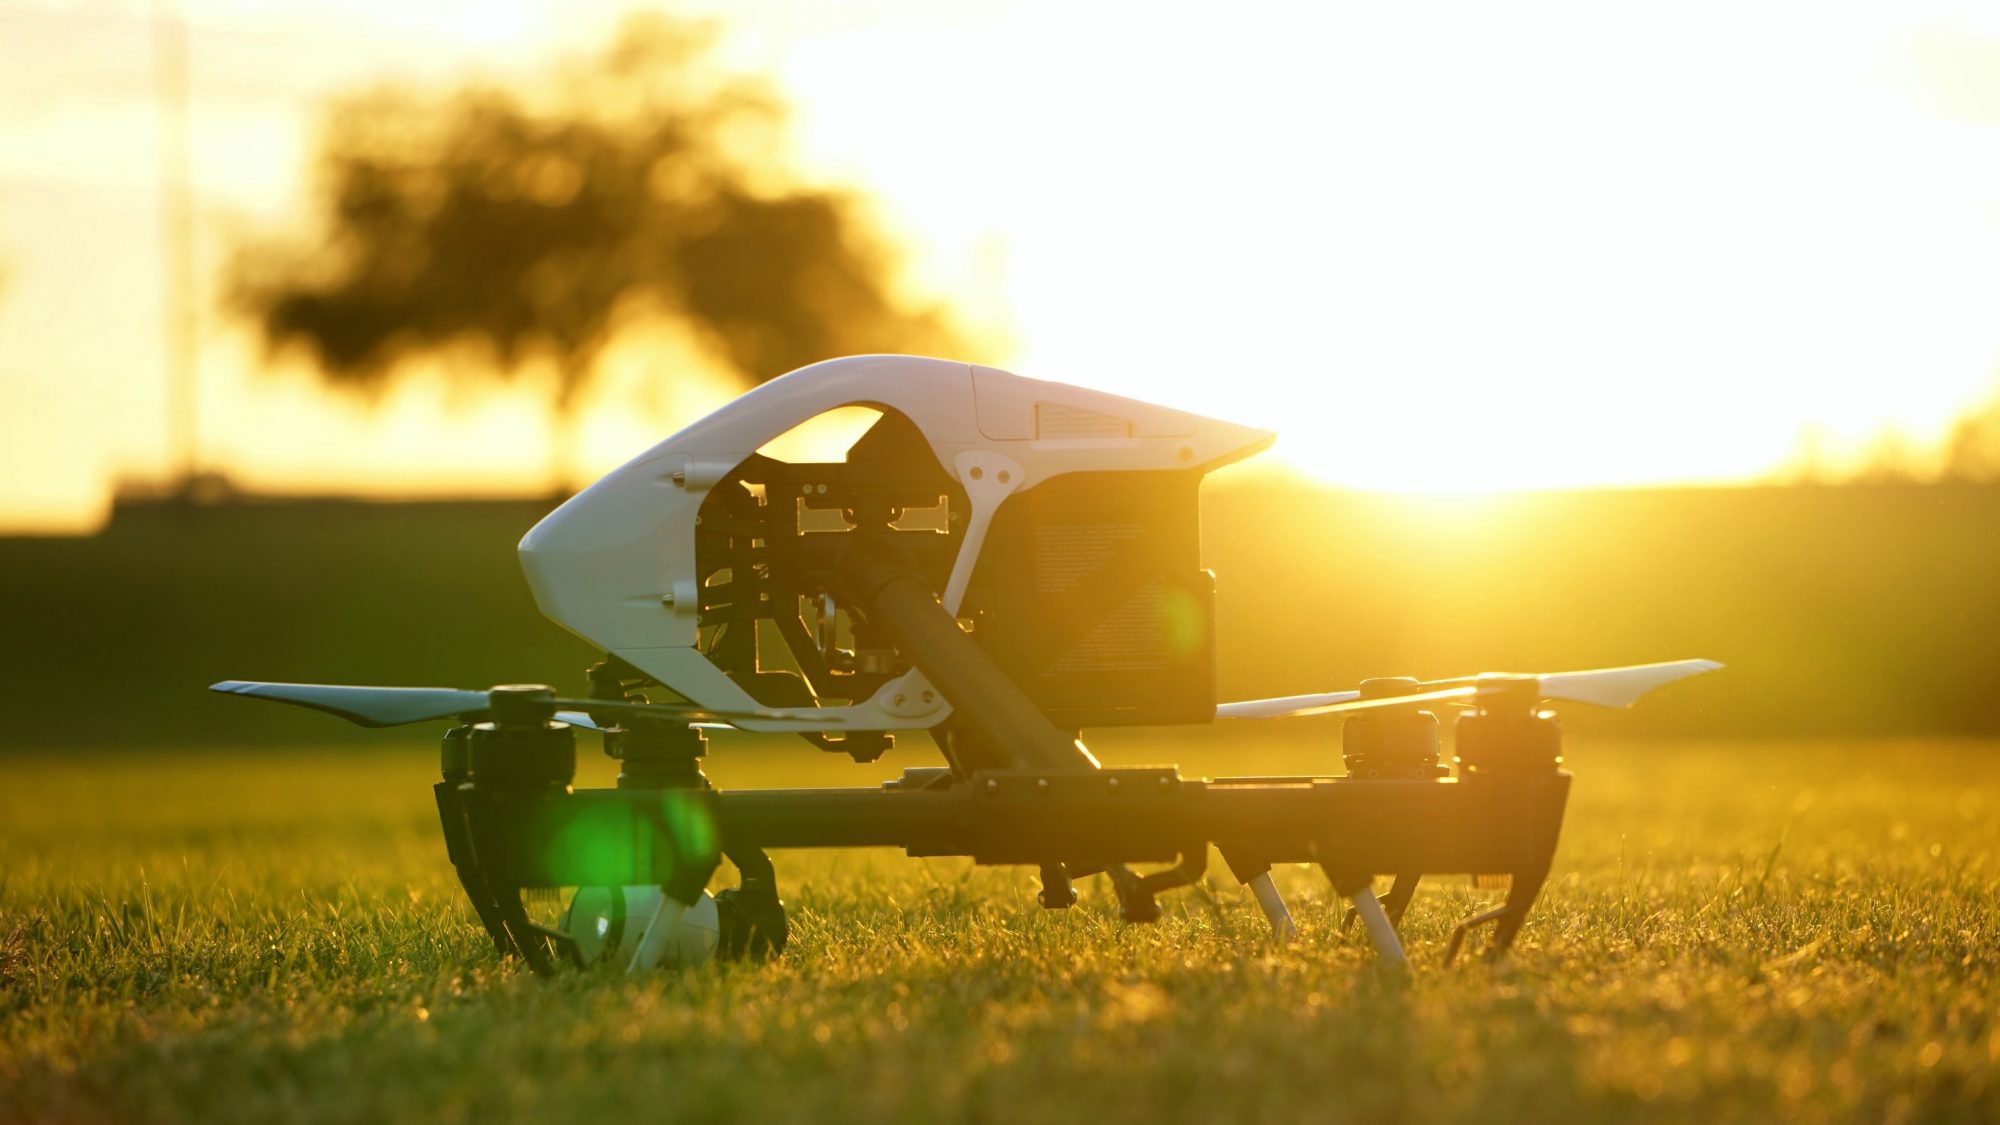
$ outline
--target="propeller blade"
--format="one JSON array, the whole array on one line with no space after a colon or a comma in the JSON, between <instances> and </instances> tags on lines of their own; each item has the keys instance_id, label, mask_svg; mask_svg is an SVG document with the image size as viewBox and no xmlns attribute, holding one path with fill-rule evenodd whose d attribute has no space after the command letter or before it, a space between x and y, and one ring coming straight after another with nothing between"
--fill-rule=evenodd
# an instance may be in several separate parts
<instances>
[{"instance_id":1,"label":"propeller blade","mask_svg":"<svg viewBox=\"0 0 2000 1125\"><path fill-rule=\"evenodd\" d=\"M1685 678L1722 668L1722 664L1713 660L1693 659L1586 671L1546 674L1539 677L1543 698L1591 704L1611 708L1629 707L1654 689Z\"/></svg>"},{"instance_id":2,"label":"propeller blade","mask_svg":"<svg viewBox=\"0 0 2000 1125\"><path fill-rule=\"evenodd\" d=\"M1339 713L1426 702L1463 700L1518 691L1524 682L1533 682L1539 699L1584 703L1611 708L1629 707L1654 689L1679 680L1723 667L1718 661L1695 659L1582 671L1535 675L1496 673L1410 684L1407 693L1362 698L1356 691L1291 696L1227 703L1217 706L1217 717L1263 719Z\"/></svg>"},{"instance_id":3,"label":"propeller blade","mask_svg":"<svg viewBox=\"0 0 2000 1125\"><path fill-rule=\"evenodd\" d=\"M558 710L553 713L552 719L581 729L602 732L615 728L615 724L600 723L586 712L577 710ZM707 730L733 730L740 729L734 723L718 721L696 721L687 721L687 726Z\"/></svg>"},{"instance_id":4,"label":"propeller blade","mask_svg":"<svg viewBox=\"0 0 2000 1125\"><path fill-rule=\"evenodd\" d=\"M1483 691L1479 685L1463 685L1396 695L1353 699L1304 708L1286 713L1292 716L1304 716L1355 712L1388 707L1397 707L1423 703L1469 700Z\"/></svg>"},{"instance_id":5,"label":"propeller blade","mask_svg":"<svg viewBox=\"0 0 2000 1125\"><path fill-rule=\"evenodd\" d=\"M487 712L489 705L487 693L457 689L356 686L255 682L228 680L212 685L210 690L312 708L341 717L364 727L385 727Z\"/></svg>"},{"instance_id":6,"label":"propeller blade","mask_svg":"<svg viewBox=\"0 0 2000 1125\"><path fill-rule=\"evenodd\" d=\"M587 714L579 711L567 710L560 710L553 713L552 718L556 721L566 723L571 726L594 731L601 731L608 729L603 725L599 724Z\"/></svg>"},{"instance_id":7,"label":"propeller blade","mask_svg":"<svg viewBox=\"0 0 2000 1125\"><path fill-rule=\"evenodd\" d=\"M1225 703L1216 706L1216 716L1223 718L1261 719L1287 717L1316 712L1315 708L1357 700L1360 696L1359 691L1347 691L1287 696Z\"/></svg>"},{"instance_id":8,"label":"propeller blade","mask_svg":"<svg viewBox=\"0 0 2000 1125\"><path fill-rule=\"evenodd\" d=\"M489 692L455 689L298 684L230 680L212 684L210 690L307 707L329 713L366 727L389 727L450 718L482 719L492 710ZM726 710L674 703L637 703L555 698L543 701L555 719L592 730L606 729L599 716L671 720L685 723L730 724L737 720L785 720L809 718L828 727L842 725L838 717L816 715L813 708Z\"/></svg>"},{"instance_id":9,"label":"propeller blade","mask_svg":"<svg viewBox=\"0 0 2000 1125\"><path fill-rule=\"evenodd\" d=\"M730 725L736 720L792 720L806 718L830 727L843 725L844 720L836 715L826 714L815 708L765 709L714 709L688 703L640 703L566 699L554 699L551 705L565 709L558 718L578 710L593 715L623 716L647 719L671 719L689 724Z\"/></svg>"}]
</instances>

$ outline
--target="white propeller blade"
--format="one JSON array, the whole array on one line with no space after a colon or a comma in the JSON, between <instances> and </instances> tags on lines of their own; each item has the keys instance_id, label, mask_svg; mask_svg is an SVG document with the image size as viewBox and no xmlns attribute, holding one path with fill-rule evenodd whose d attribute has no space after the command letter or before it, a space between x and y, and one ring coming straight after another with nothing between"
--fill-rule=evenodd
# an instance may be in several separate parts
<instances>
[{"instance_id":1,"label":"white propeller blade","mask_svg":"<svg viewBox=\"0 0 2000 1125\"><path fill-rule=\"evenodd\" d=\"M494 706L490 692L457 689L330 685L238 681L230 680L213 684L210 690L307 707L329 713L366 727L388 727L456 717L485 718ZM594 731L606 729L591 717L592 712L645 719L668 719L700 725L730 725L734 719L778 720L810 715L811 709L763 710L721 710L680 703L639 703L558 699L546 699L542 705L553 708L552 718ZM828 718L826 726L840 725L836 719Z\"/></svg>"},{"instance_id":2,"label":"white propeller blade","mask_svg":"<svg viewBox=\"0 0 2000 1125\"><path fill-rule=\"evenodd\" d=\"M1318 708L1352 701L1361 697L1358 691L1348 691L1297 695L1224 703L1217 706L1216 713L1218 717L1256 719L1288 717L1314 713Z\"/></svg>"},{"instance_id":3,"label":"white propeller blade","mask_svg":"<svg viewBox=\"0 0 2000 1125\"><path fill-rule=\"evenodd\" d=\"M1610 708L1628 708L1654 689L1676 681L1723 667L1718 661L1695 659L1568 673L1546 674L1539 677L1543 698L1584 703Z\"/></svg>"},{"instance_id":4,"label":"white propeller blade","mask_svg":"<svg viewBox=\"0 0 2000 1125\"><path fill-rule=\"evenodd\" d=\"M381 687L252 682L229 680L212 685L211 690L313 708L367 727L386 727L486 712L490 705L487 692L442 688Z\"/></svg>"},{"instance_id":5,"label":"white propeller blade","mask_svg":"<svg viewBox=\"0 0 2000 1125\"><path fill-rule=\"evenodd\" d=\"M587 713L577 711L563 710L554 712L552 717L555 721L562 722L574 727L596 731L602 731L606 728L596 723Z\"/></svg>"},{"instance_id":6,"label":"white propeller blade","mask_svg":"<svg viewBox=\"0 0 2000 1125\"><path fill-rule=\"evenodd\" d=\"M1298 695L1227 703L1217 706L1217 717L1263 719L1346 712L1424 702L1463 700L1517 690L1523 681L1535 681L1539 699L1578 702L1612 708L1628 707L1653 690L1671 682L1724 667L1716 661L1696 659L1603 669L1538 675L1528 674L1486 673L1479 676L1410 684L1407 693L1363 699L1358 691Z\"/></svg>"}]
</instances>

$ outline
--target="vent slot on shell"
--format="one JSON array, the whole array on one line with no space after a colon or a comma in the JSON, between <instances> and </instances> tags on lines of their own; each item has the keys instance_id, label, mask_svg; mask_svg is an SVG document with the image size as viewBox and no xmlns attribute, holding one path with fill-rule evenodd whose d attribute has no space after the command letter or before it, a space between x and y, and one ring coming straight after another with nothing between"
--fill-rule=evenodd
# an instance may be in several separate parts
<instances>
[{"instance_id":1,"label":"vent slot on shell","mask_svg":"<svg viewBox=\"0 0 2000 1125\"><path fill-rule=\"evenodd\" d=\"M1127 439L1134 436L1133 422L1128 419L1061 403L1039 402L1035 406L1036 437L1041 440L1058 439Z\"/></svg>"}]
</instances>

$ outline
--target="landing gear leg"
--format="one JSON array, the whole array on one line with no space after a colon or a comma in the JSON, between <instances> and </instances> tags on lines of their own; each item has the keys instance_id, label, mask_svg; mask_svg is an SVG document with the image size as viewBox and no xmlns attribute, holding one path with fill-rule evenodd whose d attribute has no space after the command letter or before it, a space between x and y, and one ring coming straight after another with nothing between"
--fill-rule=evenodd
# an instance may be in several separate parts
<instances>
[{"instance_id":1,"label":"landing gear leg","mask_svg":"<svg viewBox=\"0 0 2000 1125\"><path fill-rule=\"evenodd\" d=\"M1381 898L1381 904L1385 914L1393 924L1399 927L1404 913L1413 896L1420 879L1418 874L1400 874L1395 877L1389 892Z\"/></svg>"},{"instance_id":2,"label":"landing gear leg","mask_svg":"<svg viewBox=\"0 0 2000 1125\"><path fill-rule=\"evenodd\" d=\"M1393 926L1400 927L1401 920L1421 877L1414 874L1402 874L1396 876L1389 891L1379 899L1383 911ZM1347 931L1357 919L1358 911L1351 907L1342 920L1342 932Z\"/></svg>"},{"instance_id":3,"label":"landing gear leg","mask_svg":"<svg viewBox=\"0 0 2000 1125\"><path fill-rule=\"evenodd\" d=\"M1283 945L1297 939L1298 931L1287 906L1267 871L1250 880L1249 885L1272 930L1274 939Z\"/></svg>"},{"instance_id":4,"label":"landing gear leg","mask_svg":"<svg viewBox=\"0 0 2000 1125\"><path fill-rule=\"evenodd\" d=\"M1366 930L1379 959L1385 963L1402 966L1407 964L1407 958L1395 928L1372 891L1372 879L1364 875L1337 875L1329 869L1328 874L1337 894L1347 899Z\"/></svg>"},{"instance_id":5,"label":"landing gear leg","mask_svg":"<svg viewBox=\"0 0 2000 1125\"><path fill-rule=\"evenodd\" d=\"M1070 909L1080 900L1069 873L1063 863L1040 864L1041 889L1037 896L1037 903L1045 909L1055 910Z\"/></svg>"},{"instance_id":6,"label":"landing gear leg","mask_svg":"<svg viewBox=\"0 0 2000 1125\"><path fill-rule=\"evenodd\" d=\"M1270 865L1223 851L1223 858L1236 878L1249 887L1272 930L1273 938L1282 944L1295 940L1299 934L1291 914L1270 876Z\"/></svg>"},{"instance_id":7,"label":"landing gear leg","mask_svg":"<svg viewBox=\"0 0 2000 1125\"><path fill-rule=\"evenodd\" d=\"M1443 961L1447 967L1454 963L1465 939L1472 929L1490 922L1495 926L1486 954L1486 961L1496 962L1505 956L1514 943L1529 911L1545 881L1547 873L1546 869L1530 875L1515 874L1505 902L1500 906L1467 919L1455 928L1448 942Z\"/></svg>"},{"instance_id":8,"label":"landing gear leg","mask_svg":"<svg viewBox=\"0 0 2000 1125\"><path fill-rule=\"evenodd\" d=\"M767 854L759 848L727 853L727 857L738 869L741 879L740 886L722 891L715 896L719 927L718 956L724 960L746 959L765 962L783 952L790 932L784 906L777 893L774 867Z\"/></svg>"},{"instance_id":9,"label":"landing gear leg","mask_svg":"<svg viewBox=\"0 0 2000 1125\"><path fill-rule=\"evenodd\" d=\"M1384 962L1400 966L1408 962L1394 926L1384 912L1371 887L1365 886L1348 897L1368 933L1379 959Z\"/></svg>"}]
</instances>

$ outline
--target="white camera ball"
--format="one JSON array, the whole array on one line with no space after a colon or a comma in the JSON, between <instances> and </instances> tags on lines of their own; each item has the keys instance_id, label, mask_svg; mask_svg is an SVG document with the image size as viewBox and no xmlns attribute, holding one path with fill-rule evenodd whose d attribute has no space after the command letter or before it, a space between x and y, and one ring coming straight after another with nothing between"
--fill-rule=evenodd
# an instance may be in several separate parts
<instances>
[{"instance_id":1,"label":"white camera ball","mask_svg":"<svg viewBox=\"0 0 2000 1125\"><path fill-rule=\"evenodd\" d=\"M658 886L580 887L560 921L560 928L576 942L578 952L586 966L607 960L622 968L649 969L662 965L697 966L711 959L719 942L719 922L715 899L705 890L679 916L661 942L646 943L646 933L666 897ZM650 954L634 965L634 956L644 945Z\"/></svg>"}]
</instances>

